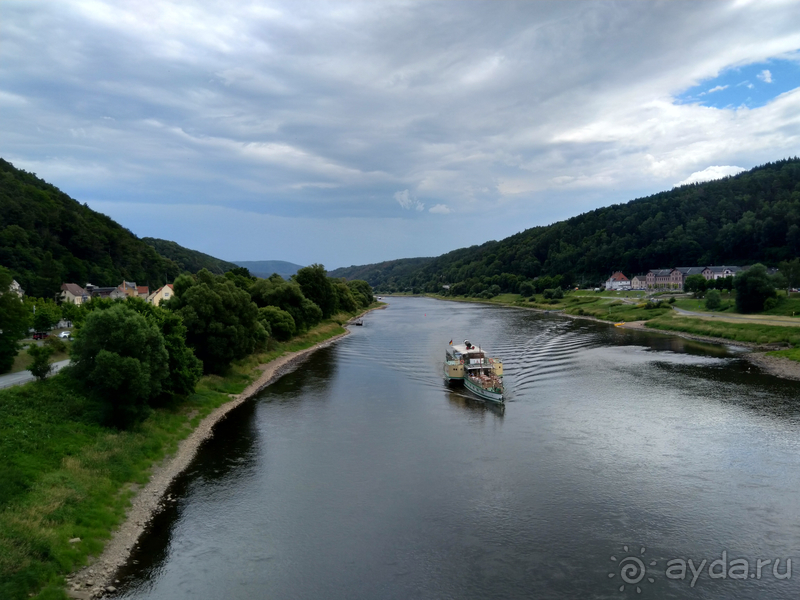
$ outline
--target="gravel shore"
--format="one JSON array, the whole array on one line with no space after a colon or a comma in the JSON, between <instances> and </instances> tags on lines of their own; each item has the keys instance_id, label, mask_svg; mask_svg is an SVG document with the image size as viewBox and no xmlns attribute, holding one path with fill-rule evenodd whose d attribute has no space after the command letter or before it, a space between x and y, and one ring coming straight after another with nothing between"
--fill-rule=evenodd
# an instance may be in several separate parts
<instances>
[{"instance_id":1,"label":"gravel shore","mask_svg":"<svg viewBox=\"0 0 800 600\"><path fill-rule=\"evenodd\" d=\"M92 598L112 597L116 590L115 572L128 560L131 551L151 518L160 507L173 500L163 495L173 479L183 471L194 457L201 443L213 435L213 428L225 415L291 370L308 355L321 348L328 346L350 332L346 332L304 350L284 355L260 367L262 374L240 394L231 396L231 401L217 408L202 421L187 438L182 441L174 455L169 456L155 467L149 482L137 492L127 513L125 522L113 533L102 554L85 567L67 576L67 593L70 597L88 600Z\"/></svg>"}]
</instances>

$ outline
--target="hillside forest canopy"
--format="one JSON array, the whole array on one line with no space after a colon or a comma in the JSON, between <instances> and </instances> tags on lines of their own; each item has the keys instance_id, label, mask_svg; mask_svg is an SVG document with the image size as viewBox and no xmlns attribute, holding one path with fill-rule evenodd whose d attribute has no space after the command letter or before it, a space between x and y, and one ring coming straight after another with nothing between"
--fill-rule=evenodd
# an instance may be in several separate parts
<instances>
[{"instance_id":1,"label":"hillside forest canopy","mask_svg":"<svg viewBox=\"0 0 800 600\"><path fill-rule=\"evenodd\" d=\"M441 293L444 285L450 286L450 292L476 296L493 288L498 293L517 293L522 282L544 277L552 279L545 287L598 285L614 271L621 271L629 276L645 273L651 269L701 265L748 265L759 262L771 267L797 257L800 252L800 159L795 157L766 164L725 179L684 186L628 202L597 209L555 224L532 228L502 240L452 251L439 257L404 259L334 270L330 276L365 279L377 292L405 291Z\"/></svg>"}]
</instances>

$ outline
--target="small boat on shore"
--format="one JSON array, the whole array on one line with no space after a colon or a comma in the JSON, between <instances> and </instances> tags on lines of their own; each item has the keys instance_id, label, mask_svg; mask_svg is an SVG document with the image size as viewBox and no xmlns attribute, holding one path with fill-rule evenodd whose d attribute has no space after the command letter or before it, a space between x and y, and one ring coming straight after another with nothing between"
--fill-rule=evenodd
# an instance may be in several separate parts
<instances>
[{"instance_id":1,"label":"small boat on shore","mask_svg":"<svg viewBox=\"0 0 800 600\"><path fill-rule=\"evenodd\" d=\"M479 347L465 340L463 344L452 345L452 340L446 350L446 357L444 365L444 378L449 383L463 382L463 386L482 399L500 403L504 402L503 371L503 365L500 359L487 357L484 351Z\"/></svg>"}]
</instances>

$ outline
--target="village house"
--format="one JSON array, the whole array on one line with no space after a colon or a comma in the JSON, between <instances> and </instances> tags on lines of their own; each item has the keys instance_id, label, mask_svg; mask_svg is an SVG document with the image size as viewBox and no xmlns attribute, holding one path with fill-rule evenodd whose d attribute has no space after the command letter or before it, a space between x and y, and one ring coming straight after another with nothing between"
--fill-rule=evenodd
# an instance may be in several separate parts
<instances>
[{"instance_id":1,"label":"village house","mask_svg":"<svg viewBox=\"0 0 800 600\"><path fill-rule=\"evenodd\" d=\"M646 274L647 289L664 290L682 290L683 286L683 274L677 269L652 269Z\"/></svg>"},{"instance_id":2,"label":"village house","mask_svg":"<svg viewBox=\"0 0 800 600\"><path fill-rule=\"evenodd\" d=\"M123 293L125 297L138 297L138 291L137 286L135 282L129 282L123 280L122 284L117 288Z\"/></svg>"},{"instance_id":3,"label":"village house","mask_svg":"<svg viewBox=\"0 0 800 600\"><path fill-rule=\"evenodd\" d=\"M117 287L101 287L88 283L84 287L90 298L107 298L111 299L124 298L127 296Z\"/></svg>"},{"instance_id":4,"label":"village house","mask_svg":"<svg viewBox=\"0 0 800 600\"><path fill-rule=\"evenodd\" d=\"M10 286L10 291L15 293L19 296L20 300L24 295L24 291L20 285L16 280L12 280L12 282Z\"/></svg>"},{"instance_id":5,"label":"village house","mask_svg":"<svg viewBox=\"0 0 800 600\"><path fill-rule=\"evenodd\" d=\"M631 290L631 282L622 272L618 271L611 275L611 276L605 283L606 290Z\"/></svg>"},{"instance_id":6,"label":"village house","mask_svg":"<svg viewBox=\"0 0 800 600\"><path fill-rule=\"evenodd\" d=\"M631 280L631 290L647 290L647 284L646 275L635 275Z\"/></svg>"},{"instance_id":7,"label":"village house","mask_svg":"<svg viewBox=\"0 0 800 600\"><path fill-rule=\"evenodd\" d=\"M174 294L173 284L167 284L154 292L147 298L147 302L151 303L158 306L163 302L169 300Z\"/></svg>"},{"instance_id":8,"label":"village house","mask_svg":"<svg viewBox=\"0 0 800 600\"><path fill-rule=\"evenodd\" d=\"M701 274L708 280L714 280L730 276L734 276L740 272L742 268L738 266L726 266L713 266L705 267Z\"/></svg>"},{"instance_id":9,"label":"village house","mask_svg":"<svg viewBox=\"0 0 800 600\"><path fill-rule=\"evenodd\" d=\"M150 294L149 290L149 286L137 286L137 293L138 297L146 301Z\"/></svg>"},{"instance_id":10,"label":"village house","mask_svg":"<svg viewBox=\"0 0 800 600\"><path fill-rule=\"evenodd\" d=\"M74 283L63 283L61 286L61 290L60 299L62 303L70 303L80 305L87 301L90 297L88 291Z\"/></svg>"}]
</instances>

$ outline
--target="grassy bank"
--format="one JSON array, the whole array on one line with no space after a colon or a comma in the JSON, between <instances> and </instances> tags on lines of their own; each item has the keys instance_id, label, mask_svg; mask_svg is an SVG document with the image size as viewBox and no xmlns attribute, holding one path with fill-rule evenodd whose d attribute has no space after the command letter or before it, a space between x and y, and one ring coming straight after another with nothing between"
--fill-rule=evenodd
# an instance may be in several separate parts
<instances>
[{"instance_id":1,"label":"grassy bank","mask_svg":"<svg viewBox=\"0 0 800 600\"><path fill-rule=\"evenodd\" d=\"M769 344L784 343L796 346L800 345L800 332L798 328L746 323L734 323L687 317L679 317L672 314L668 314L656 319L650 320L645 324L649 328L667 331L677 331L735 341L759 344Z\"/></svg>"},{"instance_id":2,"label":"grassy bank","mask_svg":"<svg viewBox=\"0 0 800 600\"><path fill-rule=\"evenodd\" d=\"M41 599L65 599L63 576L100 553L112 530L121 523L130 500L137 488L148 480L153 465L176 450L179 443L214 409L230 400L229 394L239 394L262 372L255 367L287 353L307 348L344 332L342 325L351 315L339 315L286 343L275 343L267 352L250 356L234 364L225 376L206 376L201 379L194 394L182 401L158 408L134 430L120 431L97 425L94 407L72 380L63 375L0 391L0 527L0 598L12 600L34 597Z\"/></svg>"}]
</instances>

